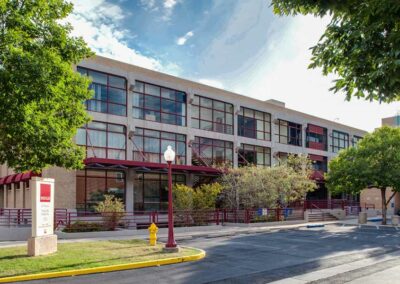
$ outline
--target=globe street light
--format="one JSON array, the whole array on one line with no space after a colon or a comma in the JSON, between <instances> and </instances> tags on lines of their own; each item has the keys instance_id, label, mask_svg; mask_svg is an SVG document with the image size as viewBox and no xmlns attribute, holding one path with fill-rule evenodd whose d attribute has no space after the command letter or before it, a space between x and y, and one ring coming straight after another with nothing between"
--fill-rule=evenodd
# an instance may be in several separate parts
<instances>
[{"instance_id":1,"label":"globe street light","mask_svg":"<svg viewBox=\"0 0 400 284\"><path fill-rule=\"evenodd\" d=\"M168 239L164 249L167 251L174 252L178 251L179 249L175 241L174 236L173 211L173 207L172 184L172 163L175 159L175 152L173 151L171 146L169 145L164 153L164 158L166 161L168 165Z\"/></svg>"}]
</instances>

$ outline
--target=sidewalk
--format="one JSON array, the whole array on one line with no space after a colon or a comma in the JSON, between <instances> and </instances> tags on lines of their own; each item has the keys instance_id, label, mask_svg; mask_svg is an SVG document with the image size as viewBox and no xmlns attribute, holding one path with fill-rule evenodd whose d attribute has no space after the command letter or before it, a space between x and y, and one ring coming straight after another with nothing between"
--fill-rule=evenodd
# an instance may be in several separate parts
<instances>
[{"instance_id":1,"label":"sidewalk","mask_svg":"<svg viewBox=\"0 0 400 284\"><path fill-rule=\"evenodd\" d=\"M276 222L257 224L243 224L239 225L229 224L223 226L219 225L192 227L178 227L174 228L175 238L177 241L182 240L187 240L195 238L208 238L228 236L232 236L242 234L247 234L267 232L271 232L284 229L294 229L302 227L305 227L310 224L303 221L293 221L289 223ZM148 239L148 231L143 229L144 230L121 230L110 232L71 233L55 232L59 237L59 243L78 242L86 242L96 240L112 240L141 239ZM4 241L0 243L0 247L21 246L26 245L26 241ZM157 235L158 241L163 242L167 241L168 229L166 228L160 228ZM340 221L328 221L326 222L318 222L318 224L340 224Z\"/></svg>"}]
</instances>

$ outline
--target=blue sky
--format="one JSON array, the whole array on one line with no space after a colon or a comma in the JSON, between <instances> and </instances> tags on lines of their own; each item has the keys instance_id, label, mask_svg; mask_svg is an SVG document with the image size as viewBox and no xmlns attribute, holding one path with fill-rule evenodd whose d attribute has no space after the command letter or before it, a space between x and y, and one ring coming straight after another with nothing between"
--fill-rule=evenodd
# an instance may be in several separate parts
<instances>
[{"instance_id":1,"label":"blue sky","mask_svg":"<svg viewBox=\"0 0 400 284\"><path fill-rule=\"evenodd\" d=\"M323 77L320 70L307 70L310 56L309 48L317 42L329 20L316 18L310 16L280 17L274 15L267 0L76 0L72 0L75 6L75 12L67 19L74 27L73 34L84 38L93 50L101 55L229 90L262 100L273 99L284 101L287 107L366 130L372 130L380 125L381 117L394 115L400 108L400 102L388 105L355 100L345 103L343 95L330 93L328 90L334 77Z\"/></svg>"}]
</instances>

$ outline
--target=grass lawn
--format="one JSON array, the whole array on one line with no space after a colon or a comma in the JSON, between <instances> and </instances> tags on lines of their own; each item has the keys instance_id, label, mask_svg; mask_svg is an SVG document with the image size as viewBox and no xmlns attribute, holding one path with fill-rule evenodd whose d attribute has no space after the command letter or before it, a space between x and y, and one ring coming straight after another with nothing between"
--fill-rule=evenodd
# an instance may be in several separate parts
<instances>
[{"instance_id":1,"label":"grass lawn","mask_svg":"<svg viewBox=\"0 0 400 284\"><path fill-rule=\"evenodd\" d=\"M54 254L46 256L31 257L27 256L27 250L26 246L6 248L0 249L0 277L15 276L29 274L70 270L75 269L90 268L109 265L121 264L175 257L193 255L199 253L199 250L188 248L181 248L180 253L163 253L162 249L164 245L160 244L151 248L145 240L111 240L109 241L84 242L78 243L66 243L58 244L58 252Z\"/></svg>"}]
</instances>

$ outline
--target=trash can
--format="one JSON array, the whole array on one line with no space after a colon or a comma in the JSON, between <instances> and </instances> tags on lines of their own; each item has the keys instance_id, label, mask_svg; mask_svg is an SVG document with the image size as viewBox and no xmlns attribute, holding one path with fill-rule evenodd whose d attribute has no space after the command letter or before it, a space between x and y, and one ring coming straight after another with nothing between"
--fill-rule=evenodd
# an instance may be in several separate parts
<instances>
[{"instance_id":1,"label":"trash can","mask_svg":"<svg viewBox=\"0 0 400 284\"><path fill-rule=\"evenodd\" d=\"M359 215L358 223L361 224L366 224L367 222L367 212L360 212Z\"/></svg>"},{"instance_id":2,"label":"trash can","mask_svg":"<svg viewBox=\"0 0 400 284\"><path fill-rule=\"evenodd\" d=\"M394 226L398 226L400 222L400 216L396 215L392 215L391 222L392 220L392 225Z\"/></svg>"}]
</instances>

